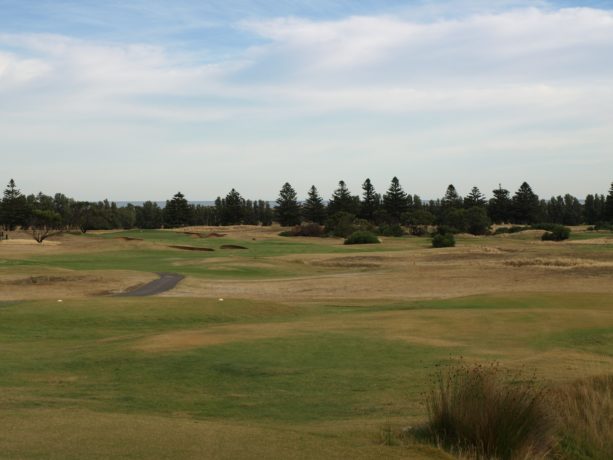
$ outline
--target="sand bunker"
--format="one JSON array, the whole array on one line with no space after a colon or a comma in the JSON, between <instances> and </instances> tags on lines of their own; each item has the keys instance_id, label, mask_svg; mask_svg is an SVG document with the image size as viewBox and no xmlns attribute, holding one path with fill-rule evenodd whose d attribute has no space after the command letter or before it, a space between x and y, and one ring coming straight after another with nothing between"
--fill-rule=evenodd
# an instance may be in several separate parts
<instances>
[{"instance_id":1,"label":"sand bunker","mask_svg":"<svg viewBox=\"0 0 613 460\"><path fill-rule=\"evenodd\" d=\"M189 236L193 238L202 238L206 237L202 234L197 232L182 232L179 234L184 234Z\"/></svg>"},{"instance_id":2,"label":"sand bunker","mask_svg":"<svg viewBox=\"0 0 613 460\"><path fill-rule=\"evenodd\" d=\"M116 237L116 239L119 239L125 241L145 241L141 238L125 237Z\"/></svg>"},{"instance_id":3,"label":"sand bunker","mask_svg":"<svg viewBox=\"0 0 613 460\"><path fill-rule=\"evenodd\" d=\"M236 245L232 245L228 244L229 245L223 245L219 248L224 249L249 249L243 246Z\"/></svg>"},{"instance_id":4,"label":"sand bunker","mask_svg":"<svg viewBox=\"0 0 613 460\"><path fill-rule=\"evenodd\" d=\"M62 244L59 242L46 240L41 243L36 242L34 239L11 239L7 240L0 240L0 247L3 245L9 246L32 245L37 245L41 244L49 246L56 246Z\"/></svg>"},{"instance_id":5,"label":"sand bunker","mask_svg":"<svg viewBox=\"0 0 613 460\"><path fill-rule=\"evenodd\" d=\"M176 245L169 245L168 247L170 248L184 250L195 251L199 251L212 252L215 250L211 248L199 247L188 246Z\"/></svg>"}]
</instances>

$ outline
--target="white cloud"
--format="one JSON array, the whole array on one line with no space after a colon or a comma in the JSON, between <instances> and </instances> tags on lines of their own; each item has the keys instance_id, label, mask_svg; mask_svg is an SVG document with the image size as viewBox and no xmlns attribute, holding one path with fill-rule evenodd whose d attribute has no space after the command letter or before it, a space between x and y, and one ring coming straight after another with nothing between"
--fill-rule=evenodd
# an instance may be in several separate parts
<instances>
[{"instance_id":1,"label":"white cloud","mask_svg":"<svg viewBox=\"0 0 613 460\"><path fill-rule=\"evenodd\" d=\"M613 120L613 12L586 8L553 10L528 8L509 11L422 22L398 16L366 16L324 21L289 18L244 22L237 26L265 41L225 59L203 63L200 57L207 50L178 51L172 48L131 43L98 42L57 35L0 34L0 117L8 121L0 129L0 148L25 154L47 147L71 152L113 150L115 159L135 155L133 151L151 152L158 164L150 167L162 175L173 158L188 158L195 168L214 162L229 171L237 162L221 160L224 156L234 158L250 167L241 179L248 182L259 165L281 168L279 174L291 174L292 168L310 172L309 158L325 161L330 175L338 177L353 154L361 174L370 162L368 151L376 152L381 176L393 175L408 157L422 166L440 159L493 155L494 160L515 150L526 163L548 161L557 151L567 159L587 151L593 160L612 168L610 132ZM276 192L275 187L262 189L261 198ZM287 161L288 152L305 159ZM225 182L221 173L211 181Z\"/></svg>"}]
</instances>

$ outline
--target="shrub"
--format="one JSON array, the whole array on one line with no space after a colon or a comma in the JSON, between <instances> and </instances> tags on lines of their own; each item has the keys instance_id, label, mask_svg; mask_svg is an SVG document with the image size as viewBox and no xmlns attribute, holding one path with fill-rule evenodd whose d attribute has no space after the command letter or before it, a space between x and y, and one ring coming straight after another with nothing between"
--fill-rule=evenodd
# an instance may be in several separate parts
<instances>
[{"instance_id":1,"label":"shrub","mask_svg":"<svg viewBox=\"0 0 613 460\"><path fill-rule=\"evenodd\" d=\"M455 247L455 239L452 233L446 234L435 234L432 238L432 247L434 248Z\"/></svg>"},{"instance_id":2,"label":"shrub","mask_svg":"<svg viewBox=\"0 0 613 460\"><path fill-rule=\"evenodd\" d=\"M347 245L354 244L373 244L380 243L378 237L374 234L370 232L366 231L356 231L349 236L343 243Z\"/></svg>"},{"instance_id":3,"label":"shrub","mask_svg":"<svg viewBox=\"0 0 613 460\"><path fill-rule=\"evenodd\" d=\"M338 212L328 217L326 224L325 231L333 236L346 238L347 237L357 230L354 225L355 215L345 212Z\"/></svg>"},{"instance_id":4,"label":"shrub","mask_svg":"<svg viewBox=\"0 0 613 460\"><path fill-rule=\"evenodd\" d=\"M559 227L559 224L551 223L535 223L537 224L532 224L531 227L533 229L549 231L553 231L556 227Z\"/></svg>"},{"instance_id":5,"label":"shrub","mask_svg":"<svg viewBox=\"0 0 613 460\"><path fill-rule=\"evenodd\" d=\"M570 235L570 229L561 225L555 225L551 227L551 230L544 233L541 239L544 241L560 241L568 239Z\"/></svg>"},{"instance_id":6,"label":"shrub","mask_svg":"<svg viewBox=\"0 0 613 460\"><path fill-rule=\"evenodd\" d=\"M411 226L409 231L411 235L420 237L424 236L428 233L426 228L422 226Z\"/></svg>"},{"instance_id":7,"label":"shrub","mask_svg":"<svg viewBox=\"0 0 613 460\"><path fill-rule=\"evenodd\" d=\"M391 224L389 225L382 225L378 228L378 232L379 234L384 236L399 237L404 235L404 231L402 227L398 224Z\"/></svg>"},{"instance_id":8,"label":"shrub","mask_svg":"<svg viewBox=\"0 0 613 460\"><path fill-rule=\"evenodd\" d=\"M281 236L294 237L298 236L311 237L321 237L325 236L325 232L324 227L318 224L314 223L305 224L294 226L291 230L280 232L279 235Z\"/></svg>"},{"instance_id":9,"label":"shrub","mask_svg":"<svg viewBox=\"0 0 613 460\"><path fill-rule=\"evenodd\" d=\"M549 409L545 392L538 388L534 379L527 379L519 374L504 373L497 365L485 366L477 365L470 367L460 364L440 373L426 397L428 423L419 429L416 434L457 454L478 458L509 460L513 459L542 458L549 452L554 444L556 422Z\"/></svg>"},{"instance_id":10,"label":"shrub","mask_svg":"<svg viewBox=\"0 0 613 460\"><path fill-rule=\"evenodd\" d=\"M507 227L499 227L494 231L494 235L502 234L506 234L510 233L510 229Z\"/></svg>"},{"instance_id":11,"label":"shrub","mask_svg":"<svg viewBox=\"0 0 613 460\"><path fill-rule=\"evenodd\" d=\"M600 222L593 226L594 230L600 230L613 231L613 223L605 222Z\"/></svg>"},{"instance_id":12,"label":"shrub","mask_svg":"<svg viewBox=\"0 0 613 460\"><path fill-rule=\"evenodd\" d=\"M471 207L465 211L465 221L466 229L470 234L477 235L484 235L488 234L491 225L491 221L487 214L486 209L479 207Z\"/></svg>"}]
</instances>

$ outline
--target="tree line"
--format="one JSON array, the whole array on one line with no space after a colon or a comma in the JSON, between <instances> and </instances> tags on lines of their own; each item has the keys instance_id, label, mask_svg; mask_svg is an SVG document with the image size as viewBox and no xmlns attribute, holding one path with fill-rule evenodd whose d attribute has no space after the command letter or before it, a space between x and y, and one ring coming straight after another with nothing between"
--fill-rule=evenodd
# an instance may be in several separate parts
<instances>
[{"instance_id":1,"label":"tree line","mask_svg":"<svg viewBox=\"0 0 613 460\"><path fill-rule=\"evenodd\" d=\"M382 233L394 234L400 227L407 227L417 235L424 227L435 225L457 232L486 233L492 223L499 224L529 225L542 222L570 225L582 224L611 226L613 222L613 182L607 194L588 194L583 201L569 194L541 200L526 181L513 193L499 186L489 199L475 186L463 197L452 184L448 186L442 198L423 201L419 196L406 193L398 179L394 176L385 192L379 193L368 178L363 182L360 195L351 192L345 182L341 180L329 200L325 200L314 185L308 190L306 200L299 202L296 191L288 182L282 186L273 208L268 201L244 199L234 187L225 197L218 197L212 206L190 204L182 193L178 192L161 207L151 200L139 205L120 206L107 200L96 202L78 201L59 193L49 196L42 193L23 195L12 178L9 182L0 203L0 224L6 232L20 228L39 232L43 236L53 231L123 229L139 228L150 229L196 225L216 226L245 224L252 225L271 225L274 221L284 226L296 226L306 222L328 227L342 236L343 228L364 225L374 226Z\"/></svg>"}]
</instances>

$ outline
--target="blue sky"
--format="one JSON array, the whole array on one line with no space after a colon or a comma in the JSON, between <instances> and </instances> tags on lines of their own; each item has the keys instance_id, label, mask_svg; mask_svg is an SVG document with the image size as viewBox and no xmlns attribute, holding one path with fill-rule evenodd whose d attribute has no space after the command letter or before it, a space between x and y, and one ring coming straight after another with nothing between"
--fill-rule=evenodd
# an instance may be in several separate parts
<instances>
[{"instance_id":1,"label":"blue sky","mask_svg":"<svg viewBox=\"0 0 613 460\"><path fill-rule=\"evenodd\" d=\"M605 192L613 178L613 2L435 1L172 1L0 1L0 170L6 182L12 176L25 192L62 192L81 199L166 199L179 189L193 200L212 199L234 187L247 197L273 199L284 181L290 181L302 197L313 183L327 196L343 178L355 193L368 176L382 192L396 174L407 191L427 197L439 197L450 182L465 194L475 184L488 193L500 183L513 191L526 179L541 196L570 192L582 197L587 193Z\"/></svg>"}]
</instances>

